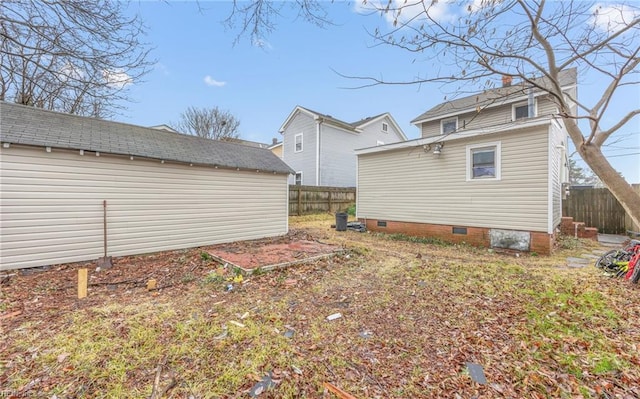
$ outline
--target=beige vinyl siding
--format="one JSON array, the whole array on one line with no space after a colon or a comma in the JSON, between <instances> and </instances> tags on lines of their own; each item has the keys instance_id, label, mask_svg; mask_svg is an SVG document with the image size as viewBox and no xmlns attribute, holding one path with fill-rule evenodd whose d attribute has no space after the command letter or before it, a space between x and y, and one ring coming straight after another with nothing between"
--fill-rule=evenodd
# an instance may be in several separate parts
<instances>
[{"instance_id":1,"label":"beige vinyl siding","mask_svg":"<svg viewBox=\"0 0 640 399\"><path fill-rule=\"evenodd\" d=\"M478 113L474 111L465 113L458 115L458 129L476 129L499 125L512 122L512 104L506 104L506 105L487 108ZM549 100L547 96L536 97L537 116L546 116L557 113L557 109L555 104ZM421 128L422 137L429 137L441 134L441 119L424 123ZM443 117L442 119L449 119L449 117Z\"/></svg>"},{"instance_id":2,"label":"beige vinyl siding","mask_svg":"<svg viewBox=\"0 0 640 399\"><path fill-rule=\"evenodd\" d=\"M107 200L109 255L118 256L198 246L286 234L287 229L287 175L249 171L238 171L160 162L136 158L132 159L88 152L82 157L78 152L53 149L52 153L46 153L43 148L11 146L0 150L1 159L0 180L2 187L0 195L0 269L11 269L96 259L103 256L103 200Z\"/></svg>"},{"instance_id":3,"label":"beige vinyl siding","mask_svg":"<svg viewBox=\"0 0 640 399\"><path fill-rule=\"evenodd\" d=\"M448 141L439 157L434 156L431 151L425 152L422 147L359 155L358 172L358 217L396 221L524 230L546 232L548 221L548 126L517 130L506 133L486 135L474 138ZM466 180L467 148L469 144L501 143L501 180Z\"/></svg>"}]
</instances>

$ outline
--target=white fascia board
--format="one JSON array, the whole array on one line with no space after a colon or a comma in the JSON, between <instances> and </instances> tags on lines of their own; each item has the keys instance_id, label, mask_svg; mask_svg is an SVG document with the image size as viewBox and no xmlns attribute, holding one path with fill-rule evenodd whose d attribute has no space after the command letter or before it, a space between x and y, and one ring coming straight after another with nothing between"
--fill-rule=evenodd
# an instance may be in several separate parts
<instances>
[{"instance_id":1,"label":"white fascia board","mask_svg":"<svg viewBox=\"0 0 640 399\"><path fill-rule=\"evenodd\" d=\"M475 107L470 107L465 109L449 113L419 120L412 123L418 127L423 123L439 120L461 115L470 112L477 110ZM516 102L524 101L528 100L528 95L526 94L522 96L516 97L512 99L504 99L504 101L491 104L483 108L484 109L492 108L505 105L512 104ZM534 98L549 94L547 91L541 91L534 94ZM571 85L560 88L563 92L576 86L577 85Z\"/></svg>"},{"instance_id":2,"label":"white fascia board","mask_svg":"<svg viewBox=\"0 0 640 399\"><path fill-rule=\"evenodd\" d=\"M389 144L381 146L363 148L355 150L355 154L359 155L382 152L406 148L410 148L442 142L446 142L456 140L505 132L533 127L549 125L551 122L551 117L546 116L520 122L510 122L502 125L485 128L462 131L446 135L440 135Z\"/></svg>"},{"instance_id":3,"label":"white fascia board","mask_svg":"<svg viewBox=\"0 0 640 399\"><path fill-rule=\"evenodd\" d=\"M283 133L287 126L292 120L298 112L304 113L305 114L313 118L317 118L315 117L319 116L299 106L296 106L292 112L289 115L282 125L279 130L280 133Z\"/></svg>"}]
</instances>

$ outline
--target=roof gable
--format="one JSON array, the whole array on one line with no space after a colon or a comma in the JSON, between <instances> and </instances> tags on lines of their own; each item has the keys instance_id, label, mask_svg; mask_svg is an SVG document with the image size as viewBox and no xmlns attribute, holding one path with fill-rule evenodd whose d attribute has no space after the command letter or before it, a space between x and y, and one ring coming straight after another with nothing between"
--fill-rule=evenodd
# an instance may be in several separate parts
<instances>
[{"instance_id":1,"label":"roof gable","mask_svg":"<svg viewBox=\"0 0 640 399\"><path fill-rule=\"evenodd\" d=\"M386 119L393 127L396 132L400 138L404 141L408 140L408 138L400 127L390 113L386 113L382 114L372 117L366 118L357 122L357 127L361 129L369 125Z\"/></svg>"},{"instance_id":2,"label":"roof gable","mask_svg":"<svg viewBox=\"0 0 640 399\"><path fill-rule=\"evenodd\" d=\"M122 123L55 112L27 106L8 103L0 101L0 123L2 135L1 142L6 143L89 151L205 165L289 174L293 172L283 161L266 148L260 148L229 142L225 142Z\"/></svg>"},{"instance_id":3,"label":"roof gable","mask_svg":"<svg viewBox=\"0 0 640 399\"><path fill-rule=\"evenodd\" d=\"M323 114L309 109L305 107L296 106L292 112L289 115L279 130L280 133L284 133L283 132L299 112L315 119L349 133L361 133L363 128L369 124L387 118L404 141L408 139L402 130L393 118L388 112L374 116L365 118L352 123L346 122L333 117L327 114Z\"/></svg>"},{"instance_id":4,"label":"roof gable","mask_svg":"<svg viewBox=\"0 0 640 399\"><path fill-rule=\"evenodd\" d=\"M494 88L480 93L438 104L412 120L411 123L418 124L441 118L447 116L453 116L458 115L476 110L478 107L483 108L509 104L520 101L528 95L529 85L525 82L521 82L510 86ZM575 86L577 82L577 68L572 68L560 72L558 79L561 87L564 88ZM533 79L539 85L545 87L550 86L550 80L546 77ZM540 89L534 89L534 96L538 96L547 92Z\"/></svg>"}]
</instances>

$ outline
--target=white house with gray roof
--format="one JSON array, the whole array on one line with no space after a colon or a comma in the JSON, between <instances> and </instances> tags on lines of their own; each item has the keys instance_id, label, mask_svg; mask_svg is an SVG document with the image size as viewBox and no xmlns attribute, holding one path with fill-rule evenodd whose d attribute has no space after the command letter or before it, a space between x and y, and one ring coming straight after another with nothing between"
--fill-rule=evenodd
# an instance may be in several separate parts
<instances>
[{"instance_id":1,"label":"white house with gray roof","mask_svg":"<svg viewBox=\"0 0 640 399\"><path fill-rule=\"evenodd\" d=\"M562 216L563 183L568 182L567 134L554 99L537 87L551 84L548 78L540 78L531 83L510 84L507 78L504 86L466 97L439 104L412 120L422 133L420 139L376 147L357 149L358 168L357 216L372 230L436 237L450 241L485 246L549 253L552 248L554 234ZM557 82L569 98L577 98L576 69L560 72Z\"/></svg>"},{"instance_id":2,"label":"white house with gray roof","mask_svg":"<svg viewBox=\"0 0 640 399\"><path fill-rule=\"evenodd\" d=\"M284 122L279 131L283 135L282 146L282 158L296 173L290 177L290 184L296 184L317 186L356 187L356 160L355 149L404 141L408 138L389 113L366 118L352 123L345 122L333 117L297 105Z\"/></svg>"},{"instance_id":3,"label":"white house with gray roof","mask_svg":"<svg viewBox=\"0 0 640 399\"><path fill-rule=\"evenodd\" d=\"M106 209L108 256L119 256L207 245L287 234L288 229L287 178L292 171L282 160L266 149L178 134L173 132L54 112L26 106L0 102L0 202L0 270L23 268L96 259L103 256L104 204Z\"/></svg>"}]
</instances>

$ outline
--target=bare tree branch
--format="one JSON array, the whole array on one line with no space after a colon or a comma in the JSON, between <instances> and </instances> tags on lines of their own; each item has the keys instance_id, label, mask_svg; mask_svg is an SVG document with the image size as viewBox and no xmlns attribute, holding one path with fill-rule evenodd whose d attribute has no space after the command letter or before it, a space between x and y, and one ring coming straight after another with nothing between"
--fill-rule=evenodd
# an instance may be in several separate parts
<instances>
[{"instance_id":1,"label":"bare tree branch","mask_svg":"<svg viewBox=\"0 0 640 399\"><path fill-rule=\"evenodd\" d=\"M171 127L181 133L217 140L222 140L231 141L239 137L238 129L241 122L228 111L221 110L217 107L211 108L203 108L189 107L186 111L182 113L179 121L175 123L171 123Z\"/></svg>"},{"instance_id":2,"label":"bare tree branch","mask_svg":"<svg viewBox=\"0 0 640 399\"><path fill-rule=\"evenodd\" d=\"M141 80L153 63L148 58L150 47L142 41L146 30L138 17L126 17L125 12L126 4L107 0L68 1L64 0L5 0L0 3L0 76L1 86L0 99L64 112L101 117L109 116L122 106L122 102L128 99L127 90L130 85Z\"/></svg>"}]
</instances>

